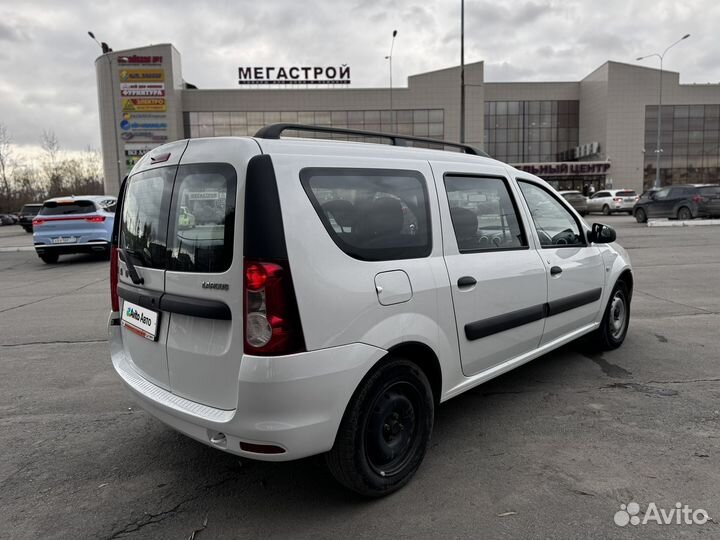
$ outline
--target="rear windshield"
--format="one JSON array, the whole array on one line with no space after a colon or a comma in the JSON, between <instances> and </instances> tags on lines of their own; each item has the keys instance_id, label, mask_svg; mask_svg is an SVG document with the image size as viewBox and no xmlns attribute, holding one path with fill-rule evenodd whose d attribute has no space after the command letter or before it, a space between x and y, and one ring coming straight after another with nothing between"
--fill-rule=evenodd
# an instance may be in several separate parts
<instances>
[{"instance_id":1,"label":"rear windshield","mask_svg":"<svg viewBox=\"0 0 720 540\"><path fill-rule=\"evenodd\" d=\"M709 186L707 187L700 187L698 190L699 194L703 196L720 196L720 186Z\"/></svg>"},{"instance_id":2,"label":"rear windshield","mask_svg":"<svg viewBox=\"0 0 720 540\"><path fill-rule=\"evenodd\" d=\"M136 174L129 179L122 207L122 218L120 246L128 250L140 266L188 272L213 273L226 271L232 263L236 190L236 171L230 164L198 164L159 168Z\"/></svg>"},{"instance_id":3,"label":"rear windshield","mask_svg":"<svg viewBox=\"0 0 720 540\"><path fill-rule=\"evenodd\" d=\"M21 213L26 214L32 214L34 215L38 213L42 207L42 205L24 205L21 210Z\"/></svg>"},{"instance_id":4,"label":"rear windshield","mask_svg":"<svg viewBox=\"0 0 720 540\"><path fill-rule=\"evenodd\" d=\"M96 209L95 204L89 200L77 200L73 201L49 201L45 203L38 215L48 216L67 215L93 213Z\"/></svg>"},{"instance_id":5,"label":"rear windshield","mask_svg":"<svg viewBox=\"0 0 720 540\"><path fill-rule=\"evenodd\" d=\"M631 190L626 190L624 191L620 191L616 192L616 196L621 197L633 197L637 195L635 191Z\"/></svg>"},{"instance_id":6,"label":"rear windshield","mask_svg":"<svg viewBox=\"0 0 720 540\"><path fill-rule=\"evenodd\" d=\"M236 176L234 168L228 164L202 164L180 166L175 183L168 234L169 270L213 273L222 272L228 269L232 262L234 233Z\"/></svg>"}]
</instances>

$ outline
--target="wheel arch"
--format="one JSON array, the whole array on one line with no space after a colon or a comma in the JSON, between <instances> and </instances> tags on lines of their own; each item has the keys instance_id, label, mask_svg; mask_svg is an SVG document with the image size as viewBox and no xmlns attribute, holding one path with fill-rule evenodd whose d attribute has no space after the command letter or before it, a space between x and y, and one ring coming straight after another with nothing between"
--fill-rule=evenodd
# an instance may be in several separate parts
<instances>
[{"instance_id":1,"label":"wheel arch","mask_svg":"<svg viewBox=\"0 0 720 540\"><path fill-rule=\"evenodd\" d=\"M431 347L423 343L415 341L400 342L388 349L388 354L373 367L373 371L381 363L392 357L401 357L416 364L425 374L430 384L435 404L439 404L442 393L442 369L437 355Z\"/></svg>"},{"instance_id":2,"label":"wheel arch","mask_svg":"<svg viewBox=\"0 0 720 540\"><path fill-rule=\"evenodd\" d=\"M621 272L616 281L623 281L627 285L628 293L628 300L631 300L633 292L634 284L634 279L631 268L627 268Z\"/></svg>"}]
</instances>

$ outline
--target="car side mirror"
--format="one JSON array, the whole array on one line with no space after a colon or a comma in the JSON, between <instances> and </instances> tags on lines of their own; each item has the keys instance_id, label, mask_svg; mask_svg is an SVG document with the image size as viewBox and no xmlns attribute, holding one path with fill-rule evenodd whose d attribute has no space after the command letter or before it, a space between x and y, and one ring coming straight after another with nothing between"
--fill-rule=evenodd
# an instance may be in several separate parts
<instances>
[{"instance_id":1,"label":"car side mirror","mask_svg":"<svg viewBox=\"0 0 720 540\"><path fill-rule=\"evenodd\" d=\"M615 230L610 226L599 223L594 223L591 230L588 234L588 240L592 243L610 243L615 241L617 236Z\"/></svg>"}]
</instances>

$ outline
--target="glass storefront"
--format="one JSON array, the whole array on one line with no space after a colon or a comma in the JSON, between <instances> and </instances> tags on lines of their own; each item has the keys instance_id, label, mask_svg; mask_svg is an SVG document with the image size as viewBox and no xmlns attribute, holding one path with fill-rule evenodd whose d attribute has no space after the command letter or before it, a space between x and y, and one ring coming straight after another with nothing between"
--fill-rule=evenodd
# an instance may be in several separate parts
<instances>
[{"instance_id":1,"label":"glass storefront","mask_svg":"<svg viewBox=\"0 0 720 540\"><path fill-rule=\"evenodd\" d=\"M662 185L690 183L712 183L720 181L720 105L663 105L661 115L661 149L660 168ZM658 105L645 107L644 166L643 184L646 189L652 186L656 176L656 161Z\"/></svg>"},{"instance_id":2,"label":"glass storefront","mask_svg":"<svg viewBox=\"0 0 720 540\"><path fill-rule=\"evenodd\" d=\"M579 108L579 100L567 100L553 101L485 101L485 123L484 138L486 151L494 158L509 163L533 163L558 161L562 152L578 146Z\"/></svg>"},{"instance_id":3,"label":"glass storefront","mask_svg":"<svg viewBox=\"0 0 720 540\"><path fill-rule=\"evenodd\" d=\"M403 110L307 111L259 112L243 111L223 112L184 112L184 128L186 137L240 136L252 136L265 125L282 122L355 129L441 139L444 139L444 109L413 109ZM333 139L348 139L344 136L333 135ZM303 133L303 138L313 135ZM328 138L328 134L321 137Z\"/></svg>"}]
</instances>

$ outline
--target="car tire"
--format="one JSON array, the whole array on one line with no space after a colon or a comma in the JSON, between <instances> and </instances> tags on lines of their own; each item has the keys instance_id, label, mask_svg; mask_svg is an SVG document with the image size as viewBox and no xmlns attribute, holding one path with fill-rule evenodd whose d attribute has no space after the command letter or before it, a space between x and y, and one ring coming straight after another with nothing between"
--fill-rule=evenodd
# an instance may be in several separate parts
<instances>
[{"instance_id":1,"label":"car tire","mask_svg":"<svg viewBox=\"0 0 720 540\"><path fill-rule=\"evenodd\" d=\"M646 223L647 221L647 215L644 209L640 208L636 210L635 211L635 218L638 223Z\"/></svg>"},{"instance_id":2,"label":"car tire","mask_svg":"<svg viewBox=\"0 0 720 540\"><path fill-rule=\"evenodd\" d=\"M38 256L47 264L54 264L58 262L59 256L57 253L45 253L43 254Z\"/></svg>"},{"instance_id":3,"label":"car tire","mask_svg":"<svg viewBox=\"0 0 720 540\"><path fill-rule=\"evenodd\" d=\"M627 286L624 281L618 279L611 293L600 327L594 332L592 342L602 350L612 350L621 346L626 337L630 318L630 296Z\"/></svg>"},{"instance_id":4,"label":"car tire","mask_svg":"<svg viewBox=\"0 0 720 540\"><path fill-rule=\"evenodd\" d=\"M603 215L608 216L610 215L611 211L610 212L610 208L607 204L603 206L602 211Z\"/></svg>"},{"instance_id":5,"label":"car tire","mask_svg":"<svg viewBox=\"0 0 720 540\"><path fill-rule=\"evenodd\" d=\"M408 482L420 466L428 447L434 419L434 403L432 391L426 375L415 363L399 358L392 358L367 376L359 386L346 409L332 449L326 455L327 466L336 480L349 489L366 497L381 497L398 490Z\"/></svg>"},{"instance_id":6,"label":"car tire","mask_svg":"<svg viewBox=\"0 0 720 540\"><path fill-rule=\"evenodd\" d=\"M693 219L691 210L687 207L683 206L678 209L677 214L677 219L680 220L689 220Z\"/></svg>"}]
</instances>

